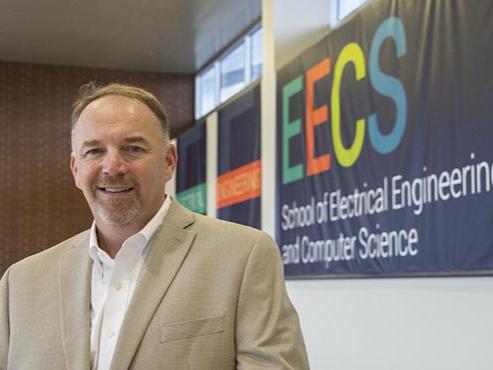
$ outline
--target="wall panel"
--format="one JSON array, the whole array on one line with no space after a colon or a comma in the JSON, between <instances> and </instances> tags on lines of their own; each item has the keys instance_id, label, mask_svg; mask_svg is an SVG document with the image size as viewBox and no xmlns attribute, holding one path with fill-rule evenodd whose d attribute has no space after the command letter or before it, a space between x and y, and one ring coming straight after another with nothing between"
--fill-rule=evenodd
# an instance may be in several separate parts
<instances>
[{"instance_id":1,"label":"wall panel","mask_svg":"<svg viewBox=\"0 0 493 370\"><path fill-rule=\"evenodd\" d=\"M49 247L90 226L92 218L81 193L75 188L69 168L70 142L70 121L71 106L80 86L90 80L101 84L115 81L129 83L149 89L164 103L168 110L173 136L183 131L193 123L193 76L123 71L114 71L98 69L0 62L0 274L13 262Z\"/></svg>"}]
</instances>

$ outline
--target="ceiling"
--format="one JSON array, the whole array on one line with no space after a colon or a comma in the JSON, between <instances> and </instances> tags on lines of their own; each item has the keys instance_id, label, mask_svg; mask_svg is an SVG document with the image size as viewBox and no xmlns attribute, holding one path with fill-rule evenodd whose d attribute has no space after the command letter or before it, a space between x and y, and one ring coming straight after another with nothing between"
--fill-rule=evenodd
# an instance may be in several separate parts
<instances>
[{"instance_id":1,"label":"ceiling","mask_svg":"<svg viewBox=\"0 0 493 370\"><path fill-rule=\"evenodd\" d=\"M0 60L33 63L173 73L195 73L208 61L230 43L244 30L260 18L260 0L42 0L0 0Z\"/></svg>"}]
</instances>

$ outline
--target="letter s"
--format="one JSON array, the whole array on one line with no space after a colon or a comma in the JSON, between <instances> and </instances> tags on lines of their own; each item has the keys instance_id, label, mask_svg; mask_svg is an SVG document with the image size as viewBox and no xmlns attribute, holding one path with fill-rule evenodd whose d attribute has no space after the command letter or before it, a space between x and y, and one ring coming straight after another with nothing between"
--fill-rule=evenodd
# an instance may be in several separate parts
<instances>
[{"instance_id":1,"label":"letter s","mask_svg":"<svg viewBox=\"0 0 493 370\"><path fill-rule=\"evenodd\" d=\"M388 17L378 28L373 39L371 46L369 62L370 81L374 89L381 94L388 97L393 100L396 106L396 121L393 130L387 134L382 134L379 129L376 113L371 115L368 120L369 130L369 136L375 150L381 154L387 154L391 152L398 146L403 135L406 123L407 111L407 105L406 94L403 85L397 78L389 76L382 72L379 66L379 52L382 44L387 37L393 38L396 45L396 56L400 59L406 52L406 44L405 31L401 20L396 17Z\"/></svg>"}]
</instances>

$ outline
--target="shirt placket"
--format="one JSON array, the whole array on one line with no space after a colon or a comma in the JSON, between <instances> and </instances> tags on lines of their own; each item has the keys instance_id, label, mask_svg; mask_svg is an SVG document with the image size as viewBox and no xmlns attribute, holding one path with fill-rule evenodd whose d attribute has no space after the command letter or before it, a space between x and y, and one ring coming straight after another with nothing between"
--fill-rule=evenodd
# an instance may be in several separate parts
<instances>
[{"instance_id":1,"label":"shirt placket","mask_svg":"<svg viewBox=\"0 0 493 370\"><path fill-rule=\"evenodd\" d=\"M108 288L103 313L100 341L100 352L98 369L109 369L120 329L126 311L130 286L130 279L128 267L128 260L116 259L111 276L108 282Z\"/></svg>"}]
</instances>

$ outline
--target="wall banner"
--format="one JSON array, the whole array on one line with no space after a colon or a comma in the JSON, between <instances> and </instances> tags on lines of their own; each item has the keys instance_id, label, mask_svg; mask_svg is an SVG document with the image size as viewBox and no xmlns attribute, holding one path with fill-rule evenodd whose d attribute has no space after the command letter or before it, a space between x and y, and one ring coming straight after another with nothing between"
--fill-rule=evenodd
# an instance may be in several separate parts
<instances>
[{"instance_id":1,"label":"wall banner","mask_svg":"<svg viewBox=\"0 0 493 370\"><path fill-rule=\"evenodd\" d=\"M260 89L258 85L228 104L218 112L218 168L217 191L217 214L219 218L259 228L261 227L260 212L261 202L260 198L261 192L260 170L261 166L260 157Z\"/></svg>"},{"instance_id":2,"label":"wall banner","mask_svg":"<svg viewBox=\"0 0 493 370\"><path fill-rule=\"evenodd\" d=\"M178 159L176 174L176 199L183 205L189 209L197 213L206 214L207 208L206 164L206 128L205 121L199 121L196 125L178 137L177 142Z\"/></svg>"},{"instance_id":3,"label":"wall banner","mask_svg":"<svg viewBox=\"0 0 493 370\"><path fill-rule=\"evenodd\" d=\"M380 276L489 274L493 272L493 65L493 0L472 3L466 0L445 1L382 0L371 1L350 19L277 73L277 174L276 233L287 277Z\"/></svg>"}]
</instances>

